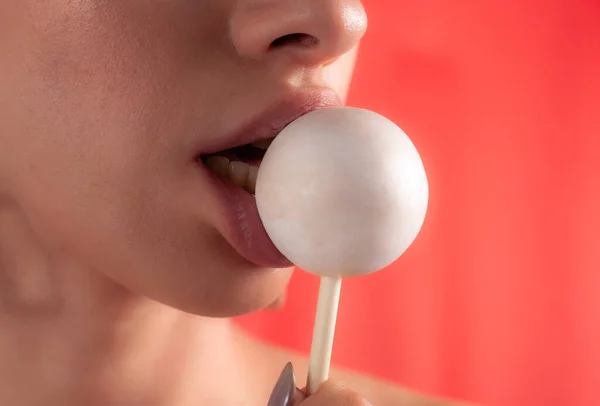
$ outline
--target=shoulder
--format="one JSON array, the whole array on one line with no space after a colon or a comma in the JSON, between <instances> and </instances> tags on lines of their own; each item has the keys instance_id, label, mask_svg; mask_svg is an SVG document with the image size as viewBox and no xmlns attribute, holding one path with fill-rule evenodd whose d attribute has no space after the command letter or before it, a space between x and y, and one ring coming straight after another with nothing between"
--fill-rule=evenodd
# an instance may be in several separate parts
<instances>
[{"instance_id":1,"label":"shoulder","mask_svg":"<svg viewBox=\"0 0 600 406\"><path fill-rule=\"evenodd\" d=\"M350 388L361 394L375 406L469 406L465 404L428 396L403 388L395 384L379 379L355 372L342 369L334 369L331 373L332 378L337 379Z\"/></svg>"},{"instance_id":2,"label":"shoulder","mask_svg":"<svg viewBox=\"0 0 600 406\"><path fill-rule=\"evenodd\" d=\"M375 406L475 406L463 403L432 397L409 390L395 384L360 373L342 368L332 368L331 377L339 381L345 386L359 393ZM308 369L308 359L303 355L278 348L269 346L270 359L275 367L273 374L278 373L282 365L289 361L293 364L297 380L297 384L300 388L304 387Z\"/></svg>"}]
</instances>

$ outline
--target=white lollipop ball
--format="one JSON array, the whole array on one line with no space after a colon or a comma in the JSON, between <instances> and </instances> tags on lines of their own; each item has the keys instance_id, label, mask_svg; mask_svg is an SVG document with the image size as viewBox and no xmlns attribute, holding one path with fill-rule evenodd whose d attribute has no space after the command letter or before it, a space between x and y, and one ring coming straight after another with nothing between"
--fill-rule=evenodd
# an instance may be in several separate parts
<instances>
[{"instance_id":1,"label":"white lollipop ball","mask_svg":"<svg viewBox=\"0 0 600 406\"><path fill-rule=\"evenodd\" d=\"M345 277L364 275L384 268L396 260L412 243L423 225L428 203L428 186L424 167L416 148L406 134L395 124L381 115L364 109L343 107L321 109L303 116L286 127L274 140L266 152L258 171L255 194L259 215L271 240L284 256L301 269L320 276Z\"/></svg>"}]
</instances>

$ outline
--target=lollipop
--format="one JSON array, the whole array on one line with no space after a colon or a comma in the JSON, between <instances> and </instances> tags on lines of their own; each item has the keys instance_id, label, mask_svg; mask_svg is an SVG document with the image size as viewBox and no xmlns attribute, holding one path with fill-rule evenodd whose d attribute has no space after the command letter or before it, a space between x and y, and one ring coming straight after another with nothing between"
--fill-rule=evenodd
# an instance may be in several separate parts
<instances>
[{"instance_id":1,"label":"lollipop","mask_svg":"<svg viewBox=\"0 0 600 406\"><path fill-rule=\"evenodd\" d=\"M266 152L259 169L256 185L256 201L260 217L269 236L275 245L290 261L303 270L320 276L321 280L309 366L307 393L314 393L328 377L342 277L361 276L377 271L391 264L410 246L420 230L425 217L428 199L428 186L423 164L415 147L403 131L391 121L368 110L344 107L317 110L298 119L285 128L275 139Z\"/></svg>"}]
</instances>

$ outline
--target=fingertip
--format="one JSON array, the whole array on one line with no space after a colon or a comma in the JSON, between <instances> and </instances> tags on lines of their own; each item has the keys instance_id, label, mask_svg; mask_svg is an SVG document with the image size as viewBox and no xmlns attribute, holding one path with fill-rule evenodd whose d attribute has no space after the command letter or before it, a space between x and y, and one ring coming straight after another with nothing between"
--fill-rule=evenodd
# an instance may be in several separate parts
<instances>
[{"instance_id":1,"label":"fingertip","mask_svg":"<svg viewBox=\"0 0 600 406\"><path fill-rule=\"evenodd\" d=\"M304 391L297 388L296 389L294 395L294 400L293 405L297 405L301 402L305 400L307 397L304 392Z\"/></svg>"},{"instance_id":2,"label":"fingertip","mask_svg":"<svg viewBox=\"0 0 600 406\"><path fill-rule=\"evenodd\" d=\"M363 397L339 381L330 379L321 385L317 391L312 396L308 397L306 401L302 406L334 405L347 406L372 406L372 404Z\"/></svg>"}]
</instances>

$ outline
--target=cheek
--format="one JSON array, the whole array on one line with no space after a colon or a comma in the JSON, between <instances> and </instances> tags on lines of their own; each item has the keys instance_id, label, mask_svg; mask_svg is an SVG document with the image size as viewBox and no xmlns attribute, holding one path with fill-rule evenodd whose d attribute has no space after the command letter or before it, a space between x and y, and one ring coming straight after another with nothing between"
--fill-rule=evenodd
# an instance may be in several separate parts
<instances>
[{"instance_id":1,"label":"cheek","mask_svg":"<svg viewBox=\"0 0 600 406\"><path fill-rule=\"evenodd\" d=\"M339 93L343 100L346 100L350 85L358 52L358 46L344 55L335 62L325 68L323 72L323 75L325 82Z\"/></svg>"},{"instance_id":2,"label":"cheek","mask_svg":"<svg viewBox=\"0 0 600 406\"><path fill-rule=\"evenodd\" d=\"M188 174L185 158L177 144L165 141L178 131L177 120L165 106L173 96L164 91L168 82L166 70L156 69L151 73L140 70L143 60L138 48L124 47L121 51L107 52L114 44L110 38L104 38L105 44L78 42L76 38L61 36L61 45L29 57L30 62L14 89L20 104L12 109L16 114L3 124L2 142L6 147L1 154L0 172L10 181L3 182L23 207L39 234L53 247L77 256L91 266L124 264L131 265L145 251L151 251L162 240L174 240L167 232L182 232L174 229L185 220L175 218L169 197L181 190ZM122 61L118 67L109 65L114 60ZM129 53L129 61L122 58Z\"/></svg>"},{"instance_id":3,"label":"cheek","mask_svg":"<svg viewBox=\"0 0 600 406\"><path fill-rule=\"evenodd\" d=\"M104 9L105 21L92 13L76 16L71 12L72 21L62 21L62 13L48 13L55 18L29 37L18 58L0 61L0 110L0 200L4 192L17 199L35 230L55 252L86 267L100 270L127 287L176 306L196 311L205 304L217 313L224 300L239 307L229 310L236 313L270 303L286 283L289 272L257 276L256 270L240 259L209 224L211 205L191 161L194 149L185 140L191 130L196 134L210 134L216 113L209 108L225 104L214 101L215 94L230 97L233 91L215 90L214 83L226 83L205 74L221 71L203 65L201 73L193 63L199 54L216 55L215 45L201 44L205 33L193 31L196 27L214 32L209 23L201 25L202 15L190 15L183 10L160 26L148 30L147 21L164 21L160 18L144 18L143 13L160 5L166 7L177 2L158 2L121 22L119 15ZM104 5L136 5L138 1L112 2L59 2L43 2L48 7L65 7L69 4L97 4L99 13ZM171 22L194 18L194 23L176 24L193 30L171 32Z\"/></svg>"}]
</instances>

